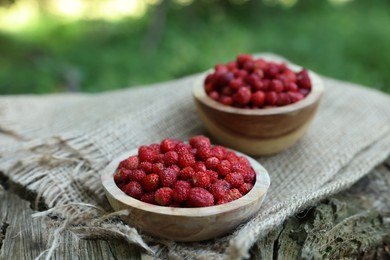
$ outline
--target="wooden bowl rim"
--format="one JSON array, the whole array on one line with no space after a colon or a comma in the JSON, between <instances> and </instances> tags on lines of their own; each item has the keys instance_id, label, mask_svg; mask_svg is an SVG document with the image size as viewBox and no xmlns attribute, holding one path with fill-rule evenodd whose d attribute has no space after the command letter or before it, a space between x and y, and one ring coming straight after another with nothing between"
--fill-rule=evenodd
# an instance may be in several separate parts
<instances>
[{"instance_id":1,"label":"wooden bowl rim","mask_svg":"<svg viewBox=\"0 0 390 260\"><path fill-rule=\"evenodd\" d=\"M255 201L262 199L265 196L270 185L270 178L266 169L259 163L249 156L234 150L227 149L234 152L238 155L244 156L248 159L256 173L256 181L251 191L241 198L225 204L207 207L187 208L180 208L161 206L146 203L131 197L126 194L115 184L113 176L120 161L137 154L138 149L134 149L115 158L103 171L101 175L101 180L105 191L111 195L116 200L128 206L139 210L162 215L167 215L187 217L205 217L229 212L249 205Z\"/></svg>"},{"instance_id":2,"label":"wooden bowl rim","mask_svg":"<svg viewBox=\"0 0 390 260\"><path fill-rule=\"evenodd\" d=\"M224 105L210 98L206 93L204 89L204 80L207 75L214 70L210 69L202 73L194 80L193 85L193 91L192 91L194 98L201 102L205 105L214 109L217 110L232 114L249 115L255 115L259 116L264 115L274 115L279 114L290 113L304 108L311 105L321 98L323 93L324 89L323 83L321 79L317 74L310 70L308 70L309 76L311 80L312 84L312 88L309 94L303 99L295 103L290 104L285 106L264 108L254 109L250 109L238 108ZM289 68L296 72L304 68L298 65L279 59L275 59L263 58L268 61L278 62L282 62L286 63Z\"/></svg>"}]
</instances>

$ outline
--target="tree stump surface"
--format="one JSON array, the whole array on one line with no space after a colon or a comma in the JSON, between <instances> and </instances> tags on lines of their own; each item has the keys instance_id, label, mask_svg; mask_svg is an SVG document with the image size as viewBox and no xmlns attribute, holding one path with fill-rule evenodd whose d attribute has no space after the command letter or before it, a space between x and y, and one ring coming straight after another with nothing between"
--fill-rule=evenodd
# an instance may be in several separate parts
<instances>
[{"instance_id":1,"label":"tree stump surface","mask_svg":"<svg viewBox=\"0 0 390 260\"><path fill-rule=\"evenodd\" d=\"M347 190L330 197L311 207L291 217L254 245L251 250L251 259L390 259L390 158L374 169L371 173ZM52 238L56 235L43 218L31 218L32 214L38 212L31 207L35 203L22 199L27 197L26 192L12 185L0 173L0 259L34 259L41 254L44 259L46 250L50 250ZM151 259L137 247L118 240L86 240L80 239L70 232L65 232L53 254L53 259Z\"/></svg>"}]
</instances>

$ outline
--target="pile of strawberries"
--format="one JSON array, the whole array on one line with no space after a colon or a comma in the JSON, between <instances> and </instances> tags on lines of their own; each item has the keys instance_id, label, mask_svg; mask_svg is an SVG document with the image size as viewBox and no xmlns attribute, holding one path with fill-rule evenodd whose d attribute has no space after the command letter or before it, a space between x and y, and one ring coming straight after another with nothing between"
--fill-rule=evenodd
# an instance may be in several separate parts
<instances>
[{"instance_id":1,"label":"pile of strawberries","mask_svg":"<svg viewBox=\"0 0 390 260\"><path fill-rule=\"evenodd\" d=\"M236 60L225 64L217 64L213 73L207 75L204 84L205 91L209 97L225 105L243 108L253 109L280 106L284 106L302 100L311 90L312 85L307 70L304 69L297 73L288 68L285 63L278 64L273 62L268 62L262 59L255 59L250 55L246 54L242 54L237 56Z\"/></svg>"},{"instance_id":2,"label":"pile of strawberries","mask_svg":"<svg viewBox=\"0 0 390 260\"><path fill-rule=\"evenodd\" d=\"M114 181L120 189L130 196L141 201L162 206L181 207L203 207L223 204L240 198L252 189L256 179L256 174L246 157L238 155L222 146L212 146L209 139L204 136L194 136L186 143L176 139L165 139L159 144L152 144L148 146L141 146L138 151L138 155L131 156L120 163L114 176Z\"/></svg>"}]
</instances>

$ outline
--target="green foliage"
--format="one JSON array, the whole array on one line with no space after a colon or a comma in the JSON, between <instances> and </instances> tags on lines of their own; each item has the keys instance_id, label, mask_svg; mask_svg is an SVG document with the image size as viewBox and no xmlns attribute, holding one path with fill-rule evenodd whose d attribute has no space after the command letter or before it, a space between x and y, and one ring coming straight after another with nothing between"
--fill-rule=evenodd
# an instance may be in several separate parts
<instances>
[{"instance_id":1,"label":"green foliage","mask_svg":"<svg viewBox=\"0 0 390 260\"><path fill-rule=\"evenodd\" d=\"M41 93L66 91L72 89L89 92L95 92L162 81L180 77L205 70L217 63L232 60L238 53L273 52L284 56L292 61L325 75L366 85L390 93L390 75L388 71L390 64L390 26L389 5L385 0L375 2L353 1L345 5L335 6L326 1L301 0L291 8L266 6L257 1L250 1L245 4L233 7L220 1L200 1L186 7L170 5L167 14L165 26L160 28L161 37L147 37L153 18L153 9L140 19L129 19L114 23L99 21L79 21L71 23L63 23L50 16L42 17L39 24L28 31L18 34L0 33L0 94L23 93Z\"/></svg>"}]
</instances>

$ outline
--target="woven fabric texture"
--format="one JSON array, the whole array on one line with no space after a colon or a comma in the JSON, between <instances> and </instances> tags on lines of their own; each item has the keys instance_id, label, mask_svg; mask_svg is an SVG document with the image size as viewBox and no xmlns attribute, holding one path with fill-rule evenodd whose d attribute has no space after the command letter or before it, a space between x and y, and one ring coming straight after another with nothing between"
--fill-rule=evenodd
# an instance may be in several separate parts
<instances>
[{"instance_id":1,"label":"woven fabric texture","mask_svg":"<svg viewBox=\"0 0 390 260\"><path fill-rule=\"evenodd\" d=\"M96 205L109 213L111 209L106 201L100 179L101 170L116 156L144 144L158 143L165 138L189 139L193 135L208 134L197 115L191 93L192 83L197 74L182 79L144 87L136 87L97 94L61 94L37 96L0 96L0 171L12 181L37 195L32 200L42 200L51 211L72 219L66 227L83 237L97 237L118 236L118 229L121 237L146 249L148 253L161 257L188 257L193 256L220 259L224 258L239 259L247 257L252 245L274 227L281 224L286 218L324 198L350 186L388 157L390 152L390 97L383 93L360 86L323 77L325 88L325 93L315 118L309 130L299 142L290 148L274 156L255 158L270 172L271 186L260 212L248 222L240 226L231 234L214 240L198 243L177 243L153 238L120 223L94 222L89 221L100 216L98 211L93 213L87 208L80 207L81 203Z\"/></svg>"}]
</instances>

